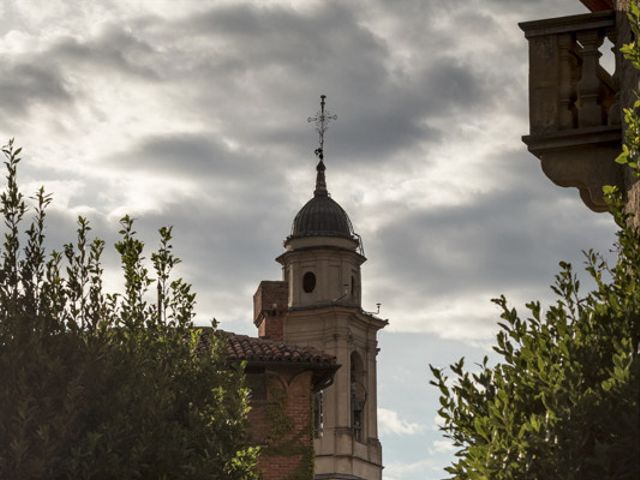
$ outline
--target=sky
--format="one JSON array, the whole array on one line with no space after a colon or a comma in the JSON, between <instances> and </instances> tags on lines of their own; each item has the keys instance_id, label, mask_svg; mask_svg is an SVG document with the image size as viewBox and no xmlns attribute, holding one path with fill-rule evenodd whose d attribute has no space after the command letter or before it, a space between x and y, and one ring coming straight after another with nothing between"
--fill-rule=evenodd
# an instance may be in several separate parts
<instances>
[{"instance_id":1,"label":"sky","mask_svg":"<svg viewBox=\"0 0 640 480\"><path fill-rule=\"evenodd\" d=\"M452 447L437 429L437 391L429 385L428 363L443 367L465 355L470 365L488 353L497 329L498 310L489 300L503 293L517 307L532 299L552 300L549 287L561 259L581 265L583 248L609 252L615 229L608 215L591 213L581 202L577 191L553 186L519 138L528 133L527 44L517 22L585 12L578 0L146 0L61 1L0 0L0 142L12 137L25 149L19 179L27 194L42 185L55 196L49 222L49 242L55 248L72 239L77 215L88 216L95 233L112 245L117 238L118 221L126 212L136 218L137 231L151 249L158 243L157 228L174 225L176 253L184 260L178 271L198 292L198 323L215 317L224 329L253 335L252 296L260 280L281 278L276 261L297 210L313 195L317 136L306 119L318 111L320 94L327 94L327 108L339 116L326 133L325 156L328 190L347 212L363 241L368 260L362 268L363 307L389 319L389 325L380 335L378 397L385 480L439 479L446 476L442 468L452 460ZM105 258L109 285L117 286L119 275L115 251L111 248Z\"/></svg>"}]
</instances>

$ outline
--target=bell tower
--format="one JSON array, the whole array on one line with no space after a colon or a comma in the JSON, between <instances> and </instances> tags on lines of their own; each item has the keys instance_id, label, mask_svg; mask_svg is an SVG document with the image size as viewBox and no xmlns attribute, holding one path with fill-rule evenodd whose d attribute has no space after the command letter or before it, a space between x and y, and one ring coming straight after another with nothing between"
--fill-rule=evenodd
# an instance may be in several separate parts
<instances>
[{"instance_id":1,"label":"bell tower","mask_svg":"<svg viewBox=\"0 0 640 480\"><path fill-rule=\"evenodd\" d=\"M342 207L329 196L324 178L325 166L321 159L316 168L317 172L316 186L313 198L307 202L295 217L291 234L284 242L286 252L277 260L282 264L285 277L289 287L289 308L302 308L330 304L337 304L361 307L360 275L360 266L365 261L358 237L354 233L350 220Z\"/></svg>"},{"instance_id":2,"label":"bell tower","mask_svg":"<svg viewBox=\"0 0 640 480\"><path fill-rule=\"evenodd\" d=\"M308 120L315 122L320 139L320 146L315 152L319 160L316 169L316 182L313 196L294 217L291 233L284 242L285 252L276 259L282 265L283 283L287 289L287 304L283 309L281 333L283 341L295 344L309 345L336 357L340 367L332 384L317 394L314 401L314 420L315 480L382 480L382 462L381 445L378 438L376 372L377 332L388 323L361 308L361 265L366 261L359 236L355 232L346 211L329 195L326 185L323 143L328 121L336 118L325 111L325 96L322 95L320 112Z\"/></svg>"}]
</instances>

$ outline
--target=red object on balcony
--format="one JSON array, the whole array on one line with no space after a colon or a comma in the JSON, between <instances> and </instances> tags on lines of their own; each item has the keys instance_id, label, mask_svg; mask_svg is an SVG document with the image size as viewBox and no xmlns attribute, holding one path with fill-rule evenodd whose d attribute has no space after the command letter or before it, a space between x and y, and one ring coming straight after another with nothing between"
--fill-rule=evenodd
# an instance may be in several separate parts
<instances>
[{"instance_id":1,"label":"red object on balcony","mask_svg":"<svg viewBox=\"0 0 640 480\"><path fill-rule=\"evenodd\" d=\"M615 9L614 0L580 0L584 5L592 11L610 10Z\"/></svg>"}]
</instances>

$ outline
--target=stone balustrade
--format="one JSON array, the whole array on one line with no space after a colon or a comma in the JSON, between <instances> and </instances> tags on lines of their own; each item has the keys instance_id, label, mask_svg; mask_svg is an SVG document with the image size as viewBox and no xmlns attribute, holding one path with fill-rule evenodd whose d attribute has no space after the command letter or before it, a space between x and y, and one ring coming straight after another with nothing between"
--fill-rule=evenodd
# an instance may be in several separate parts
<instances>
[{"instance_id":1,"label":"stone balustrade","mask_svg":"<svg viewBox=\"0 0 640 480\"><path fill-rule=\"evenodd\" d=\"M529 41L530 63L530 117L532 134L579 128L616 124L620 122L619 107L616 111L616 94L620 92L616 85L616 80L598 63L602 54L600 49L606 37L613 38L615 30L615 14L611 11L595 13L530 22L519 24Z\"/></svg>"},{"instance_id":2,"label":"stone balustrade","mask_svg":"<svg viewBox=\"0 0 640 480\"><path fill-rule=\"evenodd\" d=\"M616 17L614 11L600 11L594 13L527 22L519 24L529 42L530 71L529 76L530 134L523 138L530 151L540 159L545 174L558 185L579 188L582 198L589 207L596 211L607 210L601 195L603 184L622 184L622 169L613 162L621 147L621 126L619 72L622 60L620 53L615 48L616 72L611 76L600 64L605 37L616 43Z\"/></svg>"}]
</instances>

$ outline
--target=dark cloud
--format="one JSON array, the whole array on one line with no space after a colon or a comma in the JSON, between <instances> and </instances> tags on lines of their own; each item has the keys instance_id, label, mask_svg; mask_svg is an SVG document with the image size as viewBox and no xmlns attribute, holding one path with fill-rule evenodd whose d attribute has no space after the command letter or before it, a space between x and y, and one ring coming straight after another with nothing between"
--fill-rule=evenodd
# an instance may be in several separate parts
<instances>
[{"instance_id":1,"label":"dark cloud","mask_svg":"<svg viewBox=\"0 0 640 480\"><path fill-rule=\"evenodd\" d=\"M461 111L470 112L491 104L498 93L472 64L448 55L446 47L435 51L430 44L438 42L436 33L425 46L425 57L410 75L391 69L392 55L387 40L372 32L351 8L336 2L329 2L305 11L279 6L233 5L213 8L175 20L149 16L120 25L108 24L96 34L82 39L68 37L60 39L35 61L47 61L54 58L71 74L79 68L93 68L105 71L105 75L128 74L152 83L160 78L172 86L174 100L201 114L203 120L220 119L225 131L246 144L268 142L302 155L309 151L312 135L304 135L304 118L313 112L301 99L316 98L319 93L329 93L331 107L340 115L338 126L331 134L334 150L351 161L382 162L388 155L412 148L416 143L441 141L443 136L439 128L430 126L430 121ZM263 110L266 99L273 106L272 111ZM81 92L82 83L75 86Z\"/></svg>"},{"instance_id":2,"label":"dark cloud","mask_svg":"<svg viewBox=\"0 0 640 480\"><path fill-rule=\"evenodd\" d=\"M390 70L391 54L385 40L373 34L347 7L331 2L302 13L286 7L261 7L242 5L215 8L194 18L183 19L185 34L223 40L222 46L212 47L210 57L193 72L209 82L212 77L220 89L243 92L246 101L236 108L214 90L204 89L196 102L212 111L221 107L227 112L226 124L246 142L257 141L285 145L301 153L309 151L309 134L305 136L302 112L311 113L308 102L302 106L299 98L314 98L320 93L328 93L330 106L339 116L339 122L330 133L334 150L354 161L376 162L423 141L438 141L442 136L438 128L428 127L428 120L463 110L470 112L490 103L497 93L490 89L478 71L471 65L440 52L429 58L429 63L406 76ZM254 111L253 104L262 104L265 94L276 108L271 112ZM271 82L271 75L276 72L288 82ZM257 93L253 85L261 82L262 88Z\"/></svg>"},{"instance_id":3,"label":"dark cloud","mask_svg":"<svg viewBox=\"0 0 640 480\"><path fill-rule=\"evenodd\" d=\"M66 69L74 70L81 66L88 66L112 73L128 74L140 77L146 81L158 80L159 76L152 66L153 57L157 54L156 50L148 43L135 36L131 30L119 25L107 24L97 34L81 40L71 37L64 37L53 44L45 57L54 59Z\"/></svg>"},{"instance_id":4,"label":"dark cloud","mask_svg":"<svg viewBox=\"0 0 640 480\"><path fill-rule=\"evenodd\" d=\"M36 104L44 104L51 108L58 108L62 105L72 103L73 97L69 87L61 72L58 68L33 62L14 61L10 60L0 62L0 107L4 121L22 117L28 114L29 108Z\"/></svg>"},{"instance_id":5,"label":"dark cloud","mask_svg":"<svg viewBox=\"0 0 640 480\"><path fill-rule=\"evenodd\" d=\"M261 201L260 195L256 195L250 209L236 207L234 199L230 199L225 208L209 204L201 199L193 200L182 199L168 205L160 212L148 212L136 220L136 230L152 249L155 245L158 228L163 225L174 226L174 237L175 253L184 260L180 271L188 281L194 284L198 297L200 320L206 320L202 315L214 315L229 328L250 328L252 311L251 295L261 279L280 279L280 270L274 258L281 253L282 242L288 233L291 219L286 211L273 208L273 204Z\"/></svg>"},{"instance_id":6,"label":"dark cloud","mask_svg":"<svg viewBox=\"0 0 640 480\"><path fill-rule=\"evenodd\" d=\"M121 172L193 181L194 195L169 199L151 216L152 223L162 217L188 231L188 252L206 249L221 252L225 271L249 258L252 265L257 261L266 244L277 245L286 234L290 218L305 199L290 199L284 172L313 165L314 134L304 120L316 110L318 93L329 94L329 108L340 116L329 132L327 149L332 163L331 175L357 170L354 165L383 165L394 157L395 169L412 171L414 165L440 161L424 153L431 145L455 142L455 127L468 116L490 119L497 105L507 103L514 114L525 108L523 85L513 86L515 66L526 58L526 42L504 41L502 62L483 61L484 48L499 48L501 38L487 44L485 36L504 35L502 15L524 15L552 7L553 1L508 4L491 0L495 7L477 11L478 2L417 2L407 0L378 3L367 11L334 1L301 10L283 6L232 5L205 7L197 13L176 18L153 15L107 23L94 35L61 37L46 50L33 56L31 64L20 63L2 79L15 100L72 102L74 98L61 72L67 74L126 75L151 87L161 80L169 103L217 129L168 134L160 132L139 138L127 149L105 155L100 163ZM549 223L548 210L562 208L548 198L539 202L540 189L533 188L509 166L512 184L477 195L471 205L419 210L388 204L399 211L395 221L367 242L372 256L379 255L390 276L409 278L429 294L442 294L453 281L461 291L473 292L479 284L498 289L501 282L522 286L540 279L547 271L531 260L577 240L583 233L564 233L569 229ZM410 63L403 65L393 47L398 39L411 40ZM94 189L88 184L72 197L70 205L91 204ZM376 17L400 22L402 30L383 33L375 30ZM476 38L480 50L474 55L460 55L460 48L469 49ZM522 170L546 182L530 161ZM236 282L252 269L238 267ZM278 234L269 228L278 218ZM492 281L479 281L490 270ZM545 231L539 240L536 231Z\"/></svg>"},{"instance_id":7,"label":"dark cloud","mask_svg":"<svg viewBox=\"0 0 640 480\"><path fill-rule=\"evenodd\" d=\"M357 50L357 59L370 68L375 62L371 62L371 57L388 54L386 45L365 28L359 27L357 15L345 5L334 2L329 2L307 11L299 11L289 7L248 5L239 4L216 7L181 20L178 26L187 35L195 37L199 35L221 40L227 48L225 54L242 53L240 57L253 69L275 64L286 64L299 71L319 71L323 66L344 56L344 52Z\"/></svg>"},{"instance_id":8,"label":"dark cloud","mask_svg":"<svg viewBox=\"0 0 640 480\"><path fill-rule=\"evenodd\" d=\"M504 179L504 186L488 193L475 195L471 203L455 206L414 211L400 210L395 220L368 241L369 251L380 252L376 270L390 274L398 282L411 284L413 289L428 298L462 298L475 292L491 292L496 296L506 290L537 291L549 284L560 260L568 260L581 265L583 258L580 250L593 248L607 254L613 241L613 222L605 217L602 222L592 222L594 214L581 203L576 189L561 189L550 184L529 154L512 152L496 156L495 163L490 166L493 175Z\"/></svg>"},{"instance_id":9,"label":"dark cloud","mask_svg":"<svg viewBox=\"0 0 640 480\"><path fill-rule=\"evenodd\" d=\"M154 172L193 178L209 178L215 176L229 177L248 176L246 165L243 159L233 153L220 142L216 141L213 133L209 136L202 134L165 134L142 139L129 151L112 155L108 162L113 166L126 171L132 171L141 170L149 173Z\"/></svg>"},{"instance_id":10,"label":"dark cloud","mask_svg":"<svg viewBox=\"0 0 640 480\"><path fill-rule=\"evenodd\" d=\"M56 111L58 116L74 111L71 108L79 102L94 101L85 94L86 85L82 79L95 74L114 78L118 75L129 75L145 81L158 81L159 77L154 68L152 58L155 52L150 45L142 41L120 25L107 24L98 33L81 39L68 36L59 37L45 49L32 52L27 51L16 54L0 64L0 104L3 114L1 122L12 125L27 116L31 107L35 105L41 105L48 111Z\"/></svg>"},{"instance_id":11,"label":"dark cloud","mask_svg":"<svg viewBox=\"0 0 640 480\"><path fill-rule=\"evenodd\" d=\"M221 142L214 133L201 133L197 134L165 134L142 139L130 150L111 155L107 162L111 167L120 171L124 178L129 173L141 173L149 177L182 179L193 183L193 196L200 202L213 202L210 209L214 210L223 205L229 205L235 211L253 210L255 205L263 205L266 201L281 208L287 203L285 188L287 184L282 174L288 167L287 162L274 155L265 158L258 152L248 150L234 151ZM250 217L246 222L245 229L256 223ZM179 201L191 201L188 197Z\"/></svg>"}]
</instances>

